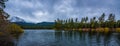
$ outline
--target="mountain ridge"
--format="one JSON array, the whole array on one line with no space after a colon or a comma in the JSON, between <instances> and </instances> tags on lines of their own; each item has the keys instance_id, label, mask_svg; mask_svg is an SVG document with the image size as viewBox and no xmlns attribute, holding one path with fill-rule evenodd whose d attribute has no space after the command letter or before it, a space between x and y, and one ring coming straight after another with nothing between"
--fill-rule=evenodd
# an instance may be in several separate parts
<instances>
[{"instance_id":1,"label":"mountain ridge","mask_svg":"<svg viewBox=\"0 0 120 46\"><path fill-rule=\"evenodd\" d=\"M55 23L53 22L46 22L34 23L21 22L11 22L14 23L20 26L24 29L52 29L53 28Z\"/></svg>"}]
</instances>

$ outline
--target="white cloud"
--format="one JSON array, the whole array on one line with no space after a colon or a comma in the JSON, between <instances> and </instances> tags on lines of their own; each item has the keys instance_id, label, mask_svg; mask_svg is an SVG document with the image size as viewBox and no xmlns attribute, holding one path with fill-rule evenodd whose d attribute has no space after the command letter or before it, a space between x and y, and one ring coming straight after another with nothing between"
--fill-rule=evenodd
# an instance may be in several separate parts
<instances>
[{"instance_id":1,"label":"white cloud","mask_svg":"<svg viewBox=\"0 0 120 46\"><path fill-rule=\"evenodd\" d=\"M40 17L48 15L48 13L47 12L37 11L38 12L34 12L33 15L37 16L35 17Z\"/></svg>"},{"instance_id":2,"label":"white cloud","mask_svg":"<svg viewBox=\"0 0 120 46\"><path fill-rule=\"evenodd\" d=\"M33 12L33 16L34 15L36 20L38 20L36 22L48 21L49 17L48 15L50 14L47 12L39 11L35 11L37 12Z\"/></svg>"}]
</instances>

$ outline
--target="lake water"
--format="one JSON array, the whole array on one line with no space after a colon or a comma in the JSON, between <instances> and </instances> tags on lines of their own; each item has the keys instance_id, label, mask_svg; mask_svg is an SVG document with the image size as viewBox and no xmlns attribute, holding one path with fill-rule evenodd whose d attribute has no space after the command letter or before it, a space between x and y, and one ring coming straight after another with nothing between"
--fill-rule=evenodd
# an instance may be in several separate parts
<instances>
[{"instance_id":1,"label":"lake water","mask_svg":"<svg viewBox=\"0 0 120 46\"><path fill-rule=\"evenodd\" d=\"M25 30L25 31L19 38L17 42L17 46L120 46L120 33L112 33L108 34L98 33L82 32L76 31L62 31L48 30Z\"/></svg>"}]
</instances>

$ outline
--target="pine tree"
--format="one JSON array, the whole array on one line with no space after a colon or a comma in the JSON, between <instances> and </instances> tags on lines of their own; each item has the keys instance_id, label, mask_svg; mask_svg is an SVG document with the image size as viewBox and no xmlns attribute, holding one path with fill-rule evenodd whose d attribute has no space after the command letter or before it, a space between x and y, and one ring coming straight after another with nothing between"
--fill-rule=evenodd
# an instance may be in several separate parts
<instances>
[{"instance_id":1,"label":"pine tree","mask_svg":"<svg viewBox=\"0 0 120 46\"><path fill-rule=\"evenodd\" d=\"M104 23L105 17L105 13L104 13L98 18L99 22L99 27L104 27Z\"/></svg>"}]
</instances>

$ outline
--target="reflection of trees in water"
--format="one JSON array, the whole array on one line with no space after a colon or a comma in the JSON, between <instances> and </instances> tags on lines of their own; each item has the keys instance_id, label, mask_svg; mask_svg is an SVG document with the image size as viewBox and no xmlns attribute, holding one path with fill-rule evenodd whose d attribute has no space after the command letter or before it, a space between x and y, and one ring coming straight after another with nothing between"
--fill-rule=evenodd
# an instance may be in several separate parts
<instances>
[{"instance_id":1,"label":"reflection of trees in water","mask_svg":"<svg viewBox=\"0 0 120 46\"><path fill-rule=\"evenodd\" d=\"M92 45L91 46L95 45L100 46L111 46L109 45L114 46L119 46L119 45L116 39L117 38L114 34L113 36L113 33L106 33L108 34L104 33L99 33L95 32L97 33L94 32L94 34L92 33L89 34L89 38L87 39L91 40L88 42ZM120 42L120 41L119 40L119 42Z\"/></svg>"},{"instance_id":2,"label":"reflection of trees in water","mask_svg":"<svg viewBox=\"0 0 120 46\"><path fill-rule=\"evenodd\" d=\"M117 37L117 40L116 40L119 45L120 45L120 34L119 34L115 37Z\"/></svg>"},{"instance_id":3,"label":"reflection of trees in water","mask_svg":"<svg viewBox=\"0 0 120 46\"><path fill-rule=\"evenodd\" d=\"M120 34L116 34L116 35L113 33L104 33L90 32L86 32L72 31L56 31L55 34L55 39L59 41L63 41L61 42L66 41L71 42L71 44L75 44L73 43L78 44L81 46L83 45L84 46L120 46Z\"/></svg>"},{"instance_id":4,"label":"reflection of trees in water","mask_svg":"<svg viewBox=\"0 0 120 46\"><path fill-rule=\"evenodd\" d=\"M88 42L92 45L91 46L95 45L100 46L119 46L119 43L120 41L116 39L119 38L115 36L117 35L113 35L115 34L108 32L110 33L105 34L107 33L99 33L95 32L93 33L89 33L89 38L87 39L91 40Z\"/></svg>"}]
</instances>

